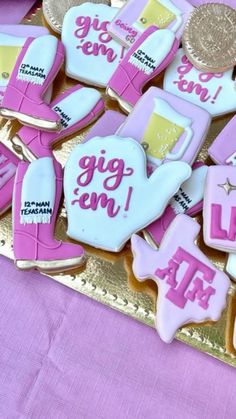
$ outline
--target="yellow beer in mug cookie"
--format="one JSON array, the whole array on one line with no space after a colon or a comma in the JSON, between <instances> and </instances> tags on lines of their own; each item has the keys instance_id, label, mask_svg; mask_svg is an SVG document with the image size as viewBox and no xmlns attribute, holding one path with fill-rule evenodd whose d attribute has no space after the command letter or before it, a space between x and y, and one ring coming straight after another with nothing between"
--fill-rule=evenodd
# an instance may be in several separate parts
<instances>
[{"instance_id":1,"label":"yellow beer in mug cookie","mask_svg":"<svg viewBox=\"0 0 236 419\"><path fill-rule=\"evenodd\" d=\"M182 22L181 13L179 9L169 0L148 0L146 6L144 7L137 20L137 26L141 26L144 29L151 25L155 25L159 28L164 28L170 24L170 23L176 19L176 27L172 29L176 31Z\"/></svg>"},{"instance_id":2,"label":"yellow beer in mug cookie","mask_svg":"<svg viewBox=\"0 0 236 419\"><path fill-rule=\"evenodd\" d=\"M192 120L184 116L175 111L165 100L158 98L154 99L154 108L152 113L150 116L146 126L142 140L142 144L146 151L149 160L156 163L163 160L168 154L168 158L175 160L181 158L191 140L193 134L190 127ZM176 144L185 132L185 136L177 152L173 153L172 151Z\"/></svg>"}]
</instances>

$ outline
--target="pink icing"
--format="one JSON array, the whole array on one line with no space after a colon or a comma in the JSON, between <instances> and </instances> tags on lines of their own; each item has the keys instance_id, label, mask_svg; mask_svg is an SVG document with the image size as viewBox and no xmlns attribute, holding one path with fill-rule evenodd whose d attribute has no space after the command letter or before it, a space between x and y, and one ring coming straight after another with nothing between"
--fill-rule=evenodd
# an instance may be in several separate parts
<instances>
[{"instance_id":1,"label":"pink icing","mask_svg":"<svg viewBox=\"0 0 236 419\"><path fill-rule=\"evenodd\" d=\"M82 171L77 178L77 184L81 187L88 186L92 181L96 172L101 173L108 173L109 175L103 181L103 188L107 191L114 191L119 187L124 177L130 176L134 173L134 169L129 167L125 168L125 163L123 159L114 158L106 161L105 155L106 151L104 150L100 150L101 156L98 157L94 155L90 156L86 155L79 159L78 166ZM83 193L76 199L71 202L72 205L78 204L83 209L88 209L97 210L99 204L103 208L107 208L107 213L109 217L115 217L119 212L121 207L119 205L116 207L115 198L109 198L106 192L99 193L95 192L89 193ZM128 211L133 188L129 186L124 207L125 211ZM78 196L79 194L80 188L76 188L74 191L74 195Z\"/></svg>"},{"instance_id":2,"label":"pink icing","mask_svg":"<svg viewBox=\"0 0 236 419\"><path fill-rule=\"evenodd\" d=\"M165 297L170 300L174 304L180 308L184 308L189 298L192 302L198 299L198 304L204 309L208 309L208 302L211 296L215 294L215 289L211 287L204 289L202 279L198 278L194 279L195 275L199 273L203 274L203 279L209 283L213 281L215 275L215 271L182 248L179 247L168 263L168 265L165 269L158 268L154 273L161 279L165 279L167 276L167 283L171 286ZM177 283L176 277L177 272L182 264L184 264L185 268L181 278ZM193 289L187 290L193 281Z\"/></svg>"},{"instance_id":3,"label":"pink icing","mask_svg":"<svg viewBox=\"0 0 236 419\"><path fill-rule=\"evenodd\" d=\"M209 82L213 78L222 78L224 73L219 73L199 72L198 76L199 82L198 83L184 79L184 75L189 73L192 70L193 66L185 55L181 58L182 65L177 67L177 72L180 79L173 81L173 84L176 84L179 91L189 93L194 93L199 96L200 102L206 102L210 100L212 104L214 104L223 86L219 86L213 96L210 95L208 88L204 87L201 83L205 83Z\"/></svg>"},{"instance_id":4,"label":"pink icing","mask_svg":"<svg viewBox=\"0 0 236 419\"><path fill-rule=\"evenodd\" d=\"M231 213L229 223L230 221L229 228L229 232L227 232L224 228L223 230L221 226L222 214L222 206L219 204L212 204L211 207L211 222L210 237L213 239L218 239L235 241L236 235L236 207L231 207Z\"/></svg>"},{"instance_id":5,"label":"pink icing","mask_svg":"<svg viewBox=\"0 0 236 419\"><path fill-rule=\"evenodd\" d=\"M107 21L100 22L97 14L93 20L88 16L81 16L77 17L76 22L78 28L74 33L76 38L80 39L80 44L76 48L81 50L85 55L92 55L97 56L100 54L106 57L108 62L113 62L117 57L113 49L106 46L111 40L112 42L112 37L108 34L107 30L108 24L111 22ZM98 32L98 42L92 42L85 39L88 36L91 29Z\"/></svg>"}]
</instances>

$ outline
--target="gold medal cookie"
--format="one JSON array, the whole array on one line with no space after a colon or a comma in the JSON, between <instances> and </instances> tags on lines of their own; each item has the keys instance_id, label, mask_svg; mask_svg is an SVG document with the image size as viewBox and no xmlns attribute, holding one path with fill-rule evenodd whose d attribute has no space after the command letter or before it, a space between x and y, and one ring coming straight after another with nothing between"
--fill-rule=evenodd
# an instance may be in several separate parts
<instances>
[{"instance_id":1,"label":"gold medal cookie","mask_svg":"<svg viewBox=\"0 0 236 419\"><path fill-rule=\"evenodd\" d=\"M210 72L223 72L235 66L236 64L236 10L224 4L214 3L209 3L196 8L195 10L190 16L185 28L182 39L183 47L187 57L197 69Z\"/></svg>"}]
</instances>

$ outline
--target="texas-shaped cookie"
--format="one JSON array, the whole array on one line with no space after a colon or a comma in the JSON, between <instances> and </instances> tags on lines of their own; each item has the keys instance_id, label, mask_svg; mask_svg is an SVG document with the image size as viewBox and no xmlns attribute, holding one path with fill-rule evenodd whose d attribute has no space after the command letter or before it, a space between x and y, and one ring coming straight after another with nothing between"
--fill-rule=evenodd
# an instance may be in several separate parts
<instances>
[{"instance_id":1,"label":"texas-shaped cookie","mask_svg":"<svg viewBox=\"0 0 236 419\"><path fill-rule=\"evenodd\" d=\"M102 249L116 252L120 250L133 233L137 232L162 215L171 197L176 193L180 186L191 174L191 167L185 162L172 162L164 164L153 172L151 176L147 177L146 165L147 165L145 152L140 144L131 138L121 138L114 135L104 137L95 137L87 142L77 145L72 152L65 166L64 183L65 198L68 220L68 229L67 234L72 238Z\"/></svg>"},{"instance_id":2,"label":"texas-shaped cookie","mask_svg":"<svg viewBox=\"0 0 236 419\"><path fill-rule=\"evenodd\" d=\"M156 324L157 331L161 339L167 343L172 341L178 328L190 322L195 322L197 323L209 320L216 321L220 318L222 311L226 304L226 298L230 283L227 275L217 269L199 249L194 242L200 230L200 225L187 215L181 214L176 217L165 234L159 250L153 249L147 242L137 235L133 235L131 240L134 259L133 264L133 272L138 280L143 281L149 278L153 279L158 285Z\"/></svg>"}]
</instances>

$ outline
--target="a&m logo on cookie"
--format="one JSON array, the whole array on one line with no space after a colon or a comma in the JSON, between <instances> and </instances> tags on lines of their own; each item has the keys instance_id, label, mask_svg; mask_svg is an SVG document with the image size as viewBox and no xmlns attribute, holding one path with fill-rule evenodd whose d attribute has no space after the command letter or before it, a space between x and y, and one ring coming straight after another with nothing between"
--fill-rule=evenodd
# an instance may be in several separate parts
<instances>
[{"instance_id":1,"label":"a&m logo on cookie","mask_svg":"<svg viewBox=\"0 0 236 419\"><path fill-rule=\"evenodd\" d=\"M222 73L211 73L204 71L197 70L189 61L184 53L183 49L180 49L177 53L174 59L165 72L164 81L164 90L165 90L193 103L205 109L214 117L228 113L236 110L236 91L234 86L233 73L233 69L231 69Z\"/></svg>"},{"instance_id":2,"label":"a&m logo on cookie","mask_svg":"<svg viewBox=\"0 0 236 419\"><path fill-rule=\"evenodd\" d=\"M105 87L112 74L116 68L120 60L124 55L124 48L113 39L107 31L108 25L117 12L117 9L103 4L94 4L89 2L72 8L66 13L63 23L62 32L62 41L65 47L66 53L66 65L65 70L67 75L80 81L90 84Z\"/></svg>"},{"instance_id":3,"label":"a&m logo on cookie","mask_svg":"<svg viewBox=\"0 0 236 419\"><path fill-rule=\"evenodd\" d=\"M114 136L96 137L83 144L79 144L72 152L66 164L64 179L64 186L65 198L68 220L68 235L72 238L89 244L95 247L111 251L119 251L132 234L140 230L161 215L172 196L176 193L180 186L191 174L191 169L189 165L183 162L175 162L167 163L154 171L148 179L146 169L146 157L141 145L131 138L122 138Z\"/></svg>"},{"instance_id":4,"label":"a&m logo on cookie","mask_svg":"<svg viewBox=\"0 0 236 419\"><path fill-rule=\"evenodd\" d=\"M141 281L150 278L154 280L158 286L156 325L157 330L162 340L168 343L172 341L178 328L181 326L190 322L202 322L208 320L217 321L220 317L223 310L226 304L226 296L230 283L228 277L222 272L218 270L198 248L194 243L200 228L199 224L188 216L182 214L177 216L170 226L165 234L160 246L159 250L154 250L147 242L137 235L132 235L132 251L134 256L133 269L135 276Z\"/></svg>"}]
</instances>

